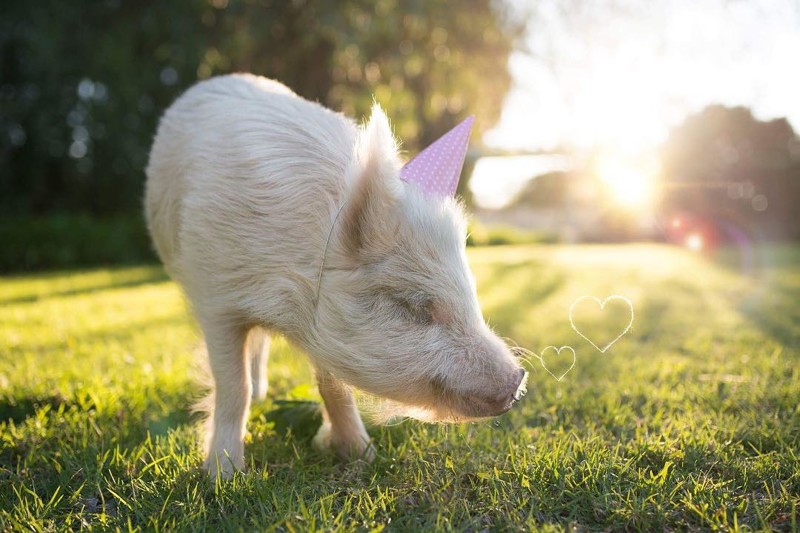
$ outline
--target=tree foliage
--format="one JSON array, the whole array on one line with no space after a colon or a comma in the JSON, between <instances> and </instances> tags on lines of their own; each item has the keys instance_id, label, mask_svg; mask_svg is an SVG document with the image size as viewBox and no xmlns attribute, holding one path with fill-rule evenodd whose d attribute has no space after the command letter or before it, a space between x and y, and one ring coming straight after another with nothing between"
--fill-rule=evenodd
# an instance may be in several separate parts
<instances>
[{"instance_id":1,"label":"tree foliage","mask_svg":"<svg viewBox=\"0 0 800 533\"><path fill-rule=\"evenodd\" d=\"M797 215L797 207L800 203L800 142L786 119L767 121L756 120L748 108L713 105L688 118L672 131L662 150L662 161L665 185L662 209L665 213L680 212L705 219L722 228L731 225L754 232L765 238L800 238L800 219Z\"/></svg>"},{"instance_id":2,"label":"tree foliage","mask_svg":"<svg viewBox=\"0 0 800 533\"><path fill-rule=\"evenodd\" d=\"M160 113L187 87L200 79L227 72L248 71L279 79L300 94L361 120L375 99L386 108L405 150L413 151L432 141L470 113L477 115L475 139L495 122L510 82L506 61L523 28L509 20L503 6L492 0L470 0L456 4L440 0L349 0L334 2L299 0L290 2L263 0L105 1L64 2L60 0L38 0L34 2L4 2L0 10L0 206L5 212L36 213L58 210L75 210L102 213L138 210L147 155Z\"/></svg>"},{"instance_id":3,"label":"tree foliage","mask_svg":"<svg viewBox=\"0 0 800 533\"><path fill-rule=\"evenodd\" d=\"M559 170L543 174L530 179L516 195L510 204L509 208L524 208L528 207L539 208L563 208L568 206L571 194L571 173Z\"/></svg>"}]
</instances>

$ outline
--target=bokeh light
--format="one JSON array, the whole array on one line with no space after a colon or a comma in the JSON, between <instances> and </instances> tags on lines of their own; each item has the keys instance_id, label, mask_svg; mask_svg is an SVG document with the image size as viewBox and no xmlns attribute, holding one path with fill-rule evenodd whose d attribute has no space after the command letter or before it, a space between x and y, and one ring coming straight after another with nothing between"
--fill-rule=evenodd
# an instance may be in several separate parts
<instances>
[{"instance_id":1,"label":"bokeh light","mask_svg":"<svg viewBox=\"0 0 800 533\"><path fill-rule=\"evenodd\" d=\"M702 236L698 233L690 233L686 238L685 243L686 247L693 251L698 252L702 250L704 246L704 240Z\"/></svg>"}]
</instances>

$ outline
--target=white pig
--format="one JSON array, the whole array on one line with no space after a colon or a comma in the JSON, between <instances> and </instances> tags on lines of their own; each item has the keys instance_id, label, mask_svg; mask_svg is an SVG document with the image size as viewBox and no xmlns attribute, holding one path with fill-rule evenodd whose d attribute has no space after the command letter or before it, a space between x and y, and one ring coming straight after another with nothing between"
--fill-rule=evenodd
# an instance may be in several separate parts
<instances>
[{"instance_id":1,"label":"white pig","mask_svg":"<svg viewBox=\"0 0 800 533\"><path fill-rule=\"evenodd\" d=\"M508 410L521 393L525 374L505 344L484 324L465 254L465 217L456 200L428 195L418 186L400 179L401 162L388 120L377 105L365 126L299 97L279 82L240 73L215 78L195 84L168 109L161 120L147 167L145 206L148 227L158 253L170 275L183 287L205 336L215 389L207 439L206 469L214 476L227 477L244 466L243 439L251 397L263 398L266 392L266 367L270 334L281 334L308 354L316 371L319 390L324 402L324 422L314 442L350 458L371 459L374 452L354 401L350 385L385 399L426 420L458 421L498 415Z\"/></svg>"}]
</instances>

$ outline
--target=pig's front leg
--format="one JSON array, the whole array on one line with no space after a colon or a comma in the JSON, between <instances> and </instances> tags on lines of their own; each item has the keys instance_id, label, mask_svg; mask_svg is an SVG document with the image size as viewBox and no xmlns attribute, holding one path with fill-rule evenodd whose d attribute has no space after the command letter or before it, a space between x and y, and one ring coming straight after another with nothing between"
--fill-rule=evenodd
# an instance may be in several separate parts
<instances>
[{"instance_id":1,"label":"pig's front leg","mask_svg":"<svg viewBox=\"0 0 800 533\"><path fill-rule=\"evenodd\" d=\"M270 339L268 332L260 327L255 327L249 332L247 344L248 356L251 362L252 394L252 400L262 400L266 398L268 388L267 369L267 365L269 353Z\"/></svg>"},{"instance_id":2,"label":"pig's front leg","mask_svg":"<svg viewBox=\"0 0 800 533\"><path fill-rule=\"evenodd\" d=\"M319 391L324 401L323 414L323 423L314 439L314 444L321 449L332 449L341 457L347 459L360 459L369 462L373 460L375 452L355 404L355 400L352 392L349 387L329 373L318 369L317 378Z\"/></svg>"},{"instance_id":3,"label":"pig's front leg","mask_svg":"<svg viewBox=\"0 0 800 533\"><path fill-rule=\"evenodd\" d=\"M210 365L214 381L214 400L207 442L207 457L203 467L214 477L230 478L235 470L241 470L244 466L243 440L245 432L245 425L251 397L251 384L245 347L247 330L228 323L224 319L204 321L203 327L209 354Z\"/></svg>"}]
</instances>

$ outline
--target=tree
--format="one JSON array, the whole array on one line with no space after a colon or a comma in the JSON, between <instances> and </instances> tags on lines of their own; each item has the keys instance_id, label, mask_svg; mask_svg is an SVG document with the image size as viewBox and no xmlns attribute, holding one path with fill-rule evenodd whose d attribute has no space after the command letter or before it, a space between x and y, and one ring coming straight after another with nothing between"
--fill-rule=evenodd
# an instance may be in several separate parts
<instances>
[{"instance_id":1,"label":"tree","mask_svg":"<svg viewBox=\"0 0 800 533\"><path fill-rule=\"evenodd\" d=\"M665 192L661 207L664 213L681 212L706 219L720 227L735 225L769 239L800 238L800 219L797 215L797 206L800 202L800 141L786 120L760 121L754 118L750 110L742 107L729 108L715 104L688 118L672 131L662 150L662 159L665 181Z\"/></svg>"},{"instance_id":2,"label":"tree","mask_svg":"<svg viewBox=\"0 0 800 533\"><path fill-rule=\"evenodd\" d=\"M374 98L386 108L406 151L413 151L426 145L471 113L477 115L476 137L495 123L511 79L506 67L507 58L523 28L509 19L502 4L491 0L469 0L455 5L445 1L346 0L339 2L305 1L207 0L122 2L118 0L71 2L44 0L33 2L3 2L0 12L0 207L6 212L41 212L75 210L102 213L139 210L144 167L159 115L185 88L200 79L227 72L250 71L281 80L303 96L360 119L367 114Z\"/></svg>"},{"instance_id":3,"label":"tree","mask_svg":"<svg viewBox=\"0 0 800 533\"><path fill-rule=\"evenodd\" d=\"M571 195L570 187L573 180L570 173L563 171L553 171L530 179L515 196L508 207L515 208L524 207L560 209L568 206Z\"/></svg>"}]
</instances>

